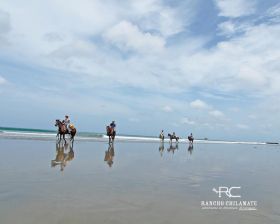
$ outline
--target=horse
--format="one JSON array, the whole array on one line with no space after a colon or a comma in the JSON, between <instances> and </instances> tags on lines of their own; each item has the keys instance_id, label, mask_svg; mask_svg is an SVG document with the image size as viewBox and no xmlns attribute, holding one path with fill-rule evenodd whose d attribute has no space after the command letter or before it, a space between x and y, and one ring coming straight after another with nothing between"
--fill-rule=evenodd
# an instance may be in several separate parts
<instances>
[{"instance_id":1,"label":"horse","mask_svg":"<svg viewBox=\"0 0 280 224\"><path fill-rule=\"evenodd\" d=\"M58 130L57 137L59 137L59 141L61 141L61 135L66 143L65 134L70 134L71 138L70 136L70 141L74 141L74 137L76 134L76 128L73 127L70 131L69 133L69 131L66 127L66 125L62 123L59 119L57 119L55 125L56 126L58 126Z\"/></svg>"},{"instance_id":2,"label":"horse","mask_svg":"<svg viewBox=\"0 0 280 224\"><path fill-rule=\"evenodd\" d=\"M192 135L190 135L189 137L188 135L189 144L192 145L193 145L193 143L194 139Z\"/></svg>"},{"instance_id":3,"label":"horse","mask_svg":"<svg viewBox=\"0 0 280 224\"><path fill-rule=\"evenodd\" d=\"M159 137L163 143L164 140L164 134L162 133L159 135Z\"/></svg>"},{"instance_id":4,"label":"horse","mask_svg":"<svg viewBox=\"0 0 280 224\"><path fill-rule=\"evenodd\" d=\"M179 141L179 137L173 134L168 133L169 139L170 137L170 141L172 144L172 140L175 139L177 143Z\"/></svg>"},{"instance_id":5,"label":"horse","mask_svg":"<svg viewBox=\"0 0 280 224\"><path fill-rule=\"evenodd\" d=\"M115 130L111 130L113 129L109 126L106 126L106 129L107 135L109 138L109 144L114 142L115 137L116 135L116 131Z\"/></svg>"}]
</instances>

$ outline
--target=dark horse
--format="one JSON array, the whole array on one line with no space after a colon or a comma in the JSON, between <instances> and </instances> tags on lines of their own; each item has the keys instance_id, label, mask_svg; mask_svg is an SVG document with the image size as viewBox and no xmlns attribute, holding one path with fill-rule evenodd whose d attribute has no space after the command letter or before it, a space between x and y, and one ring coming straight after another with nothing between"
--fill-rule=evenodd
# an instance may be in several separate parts
<instances>
[{"instance_id":1,"label":"dark horse","mask_svg":"<svg viewBox=\"0 0 280 224\"><path fill-rule=\"evenodd\" d=\"M179 137L174 134L170 134L170 132L168 135L170 139L170 140L172 144L172 140L175 139L177 143L179 141Z\"/></svg>"},{"instance_id":2,"label":"dark horse","mask_svg":"<svg viewBox=\"0 0 280 224\"><path fill-rule=\"evenodd\" d=\"M189 137L188 135L189 144L192 145L193 145L193 143L194 139L192 135L190 135Z\"/></svg>"},{"instance_id":3,"label":"dark horse","mask_svg":"<svg viewBox=\"0 0 280 224\"><path fill-rule=\"evenodd\" d=\"M107 135L109 138L109 144L114 142L115 137L116 135L116 131L114 130L113 132L112 129L110 126L106 126L106 129Z\"/></svg>"},{"instance_id":4,"label":"dark horse","mask_svg":"<svg viewBox=\"0 0 280 224\"><path fill-rule=\"evenodd\" d=\"M71 141L74 141L74 138L76 134L76 128L71 129L70 133L66 127L66 125L62 123L59 119L57 119L55 125L56 126L58 126L58 130L57 137L59 136L59 140L60 142L62 136L65 142L66 142L65 138L65 134L70 134L71 137L70 138Z\"/></svg>"}]
</instances>

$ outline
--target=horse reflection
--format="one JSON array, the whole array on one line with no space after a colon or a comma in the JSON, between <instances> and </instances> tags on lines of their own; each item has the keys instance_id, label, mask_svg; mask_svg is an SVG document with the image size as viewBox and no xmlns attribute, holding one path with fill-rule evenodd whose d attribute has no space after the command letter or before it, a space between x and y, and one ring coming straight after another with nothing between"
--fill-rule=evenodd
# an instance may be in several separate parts
<instances>
[{"instance_id":1,"label":"horse reflection","mask_svg":"<svg viewBox=\"0 0 280 224\"><path fill-rule=\"evenodd\" d=\"M190 144L188 148L188 151L190 155L192 154L193 150L193 144Z\"/></svg>"},{"instance_id":2,"label":"horse reflection","mask_svg":"<svg viewBox=\"0 0 280 224\"><path fill-rule=\"evenodd\" d=\"M105 151L105 154L104 161L106 161L110 168L111 166L112 168L114 156L115 155L114 152L114 146L113 144L109 144L108 150Z\"/></svg>"},{"instance_id":3,"label":"horse reflection","mask_svg":"<svg viewBox=\"0 0 280 224\"><path fill-rule=\"evenodd\" d=\"M51 167L61 166L60 167L60 171L63 171L69 161L72 161L74 158L73 142L72 144L64 143L65 144L58 142L60 143L56 143L56 156L54 160L51 160Z\"/></svg>"},{"instance_id":4,"label":"horse reflection","mask_svg":"<svg viewBox=\"0 0 280 224\"><path fill-rule=\"evenodd\" d=\"M178 143L175 144L175 147L171 142L170 145L168 149L167 150L168 152L172 152L174 155L176 149L177 151L178 149Z\"/></svg>"},{"instance_id":5,"label":"horse reflection","mask_svg":"<svg viewBox=\"0 0 280 224\"><path fill-rule=\"evenodd\" d=\"M164 142L161 142L159 147L159 151L162 158L163 155L164 149Z\"/></svg>"}]
</instances>

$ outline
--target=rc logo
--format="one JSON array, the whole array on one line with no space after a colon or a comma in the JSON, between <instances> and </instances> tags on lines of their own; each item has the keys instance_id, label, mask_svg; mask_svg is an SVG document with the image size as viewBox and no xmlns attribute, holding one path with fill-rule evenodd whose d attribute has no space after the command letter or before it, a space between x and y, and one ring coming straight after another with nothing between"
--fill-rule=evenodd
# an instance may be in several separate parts
<instances>
[{"instance_id":1,"label":"rc logo","mask_svg":"<svg viewBox=\"0 0 280 224\"><path fill-rule=\"evenodd\" d=\"M236 194L237 189L239 189L242 187L230 187L220 186L218 189L218 190L215 188L211 189L220 196L218 197L221 198L223 193L230 198L241 198L241 196Z\"/></svg>"}]
</instances>

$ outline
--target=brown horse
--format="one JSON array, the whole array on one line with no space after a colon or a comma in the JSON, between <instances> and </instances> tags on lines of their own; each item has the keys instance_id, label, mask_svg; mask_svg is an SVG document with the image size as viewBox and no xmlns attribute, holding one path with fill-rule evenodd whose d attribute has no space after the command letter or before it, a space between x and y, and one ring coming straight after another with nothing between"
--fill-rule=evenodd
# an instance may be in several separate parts
<instances>
[{"instance_id":1,"label":"brown horse","mask_svg":"<svg viewBox=\"0 0 280 224\"><path fill-rule=\"evenodd\" d=\"M57 137L59 137L59 141L61 141L61 137L63 137L63 138L66 143L65 134L70 134L71 138L70 136L70 141L74 141L74 137L76 134L76 128L71 129L70 133L68 129L67 129L65 124L63 123L58 119L57 118L55 125L56 126L58 126L58 130Z\"/></svg>"},{"instance_id":2,"label":"brown horse","mask_svg":"<svg viewBox=\"0 0 280 224\"><path fill-rule=\"evenodd\" d=\"M169 139L170 137L170 141L172 144L172 140L175 139L177 143L179 141L179 137L174 134L172 134L168 133Z\"/></svg>"},{"instance_id":3,"label":"brown horse","mask_svg":"<svg viewBox=\"0 0 280 224\"><path fill-rule=\"evenodd\" d=\"M116 135L116 131L111 128L110 126L106 126L106 129L107 135L109 138L109 144L114 142L115 137Z\"/></svg>"}]
</instances>

